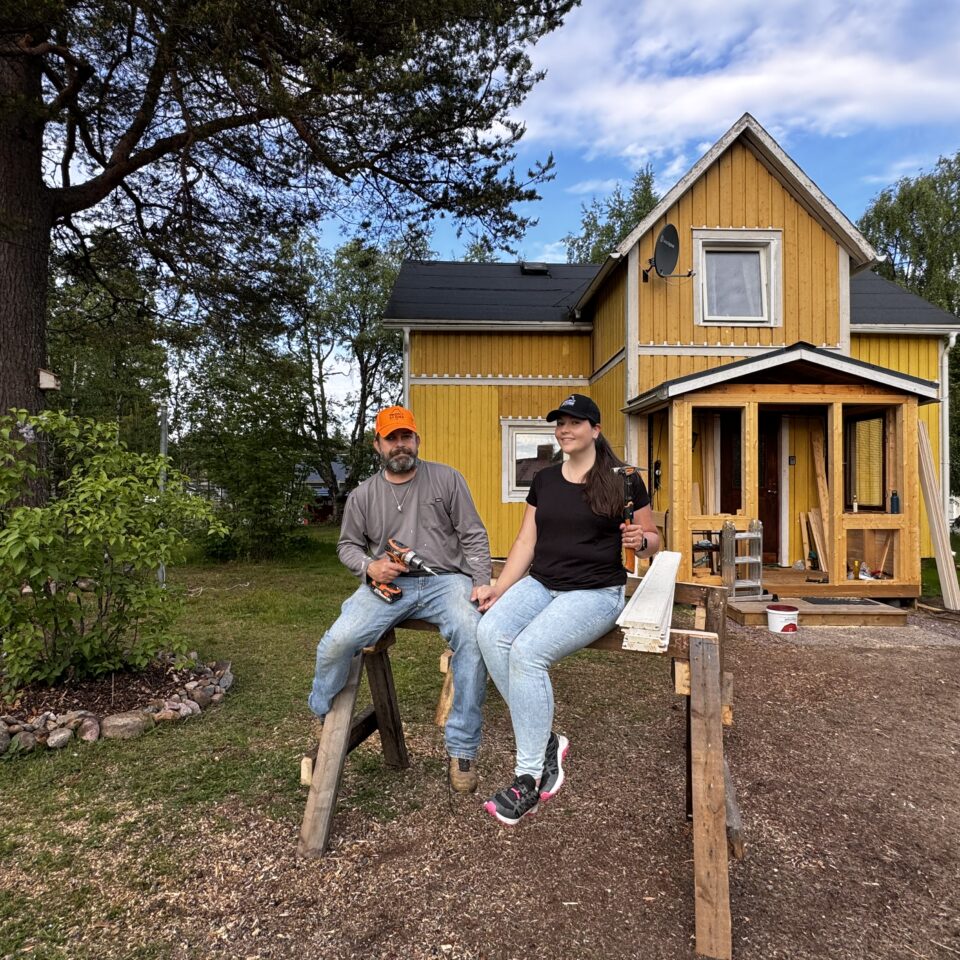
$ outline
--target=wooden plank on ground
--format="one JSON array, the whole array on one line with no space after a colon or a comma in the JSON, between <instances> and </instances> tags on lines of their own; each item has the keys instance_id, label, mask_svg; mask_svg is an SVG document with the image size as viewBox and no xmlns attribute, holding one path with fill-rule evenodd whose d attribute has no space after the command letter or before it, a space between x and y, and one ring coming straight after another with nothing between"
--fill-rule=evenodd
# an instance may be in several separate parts
<instances>
[{"instance_id":1,"label":"wooden plank on ground","mask_svg":"<svg viewBox=\"0 0 960 960\"><path fill-rule=\"evenodd\" d=\"M352 659L346 685L336 697L325 720L312 782L308 796L298 846L298 855L306 857L320 857L327 849L343 766L347 752L363 659L361 654Z\"/></svg>"},{"instance_id":2,"label":"wooden plank on ground","mask_svg":"<svg viewBox=\"0 0 960 960\"><path fill-rule=\"evenodd\" d=\"M698 636L690 639L691 689L691 771L692 775L696 950L699 954L719 960L730 960L732 953L726 830L726 815L719 651L716 640Z\"/></svg>"},{"instance_id":3,"label":"wooden plank on ground","mask_svg":"<svg viewBox=\"0 0 960 960\"><path fill-rule=\"evenodd\" d=\"M803 550L804 569L811 569L810 560L810 547L807 526L807 516L806 512L800 512L799 517Z\"/></svg>"},{"instance_id":4,"label":"wooden plank on ground","mask_svg":"<svg viewBox=\"0 0 960 960\"><path fill-rule=\"evenodd\" d=\"M829 573L828 557L826 544L827 542L820 509L812 507L808 514L808 518L820 569L824 573Z\"/></svg>"},{"instance_id":5,"label":"wooden plank on ground","mask_svg":"<svg viewBox=\"0 0 960 960\"><path fill-rule=\"evenodd\" d=\"M919 450L920 482L924 498L940 581L944 605L949 610L960 610L960 588L948 530L940 496L940 488L933 459L929 436L924 421L919 421Z\"/></svg>"},{"instance_id":6,"label":"wooden plank on ground","mask_svg":"<svg viewBox=\"0 0 960 960\"><path fill-rule=\"evenodd\" d=\"M726 758L724 758L723 765L724 772L726 829L728 852L731 857L741 861L744 857L744 846L742 820L737 801L735 788Z\"/></svg>"},{"instance_id":7,"label":"wooden plank on ground","mask_svg":"<svg viewBox=\"0 0 960 960\"><path fill-rule=\"evenodd\" d=\"M824 446L824 438L820 426L814 426L811 431L811 443L818 493L820 519L824 546L830 542L831 516L831 508L825 463ZM818 556L821 560L821 569L827 572L830 562L830 555L826 552L821 553L819 545L817 549Z\"/></svg>"}]
</instances>

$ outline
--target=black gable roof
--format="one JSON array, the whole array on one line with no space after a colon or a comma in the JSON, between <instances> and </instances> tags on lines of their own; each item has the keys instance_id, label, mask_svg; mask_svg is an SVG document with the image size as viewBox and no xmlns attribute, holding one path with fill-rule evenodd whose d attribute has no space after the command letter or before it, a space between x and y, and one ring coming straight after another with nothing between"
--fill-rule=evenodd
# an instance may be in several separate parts
<instances>
[{"instance_id":1,"label":"black gable roof","mask_svg":"<svg viewBox=\"0 0 960 960\"><path fill-rule=\"evenodd\" d=\"M909 291L871 271L863 271L851 276L850 293L851 326L855 328L859 325L895 325L924 327L935 326L942 327L947 326L960 327L958 318Z\"/></svg>"},{"instance_id":2,"label":"black gable roof","mask_svg":"<svg viewBox=\"0 0 960 960\"><path fill-rule=\"evenodd\" d=\"M572 322L571 309L600 268L599 265L449 262L445 261L407 261L402 265L383 318L392 324L399 321L496 322Z\"/></svg>"}]
</instances>

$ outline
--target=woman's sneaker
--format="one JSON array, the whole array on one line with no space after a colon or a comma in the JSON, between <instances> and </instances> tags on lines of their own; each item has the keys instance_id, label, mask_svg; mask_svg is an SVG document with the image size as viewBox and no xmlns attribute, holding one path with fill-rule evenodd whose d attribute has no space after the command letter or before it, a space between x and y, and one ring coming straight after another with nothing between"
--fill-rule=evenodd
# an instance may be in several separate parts
<instances>
[{"instance_id":1,"label":"woman's sneaker","mask_svg":"<svg viewBox=\"0 0 960 960\"><path fill-rule=\"evenodd\" d=\"M519 822L523 817L536 811L540 797L534 777L527 775L517 776L511 785L498 793L484 804L484 809L492 816L503 824L512 826Z\"/></svg>"},{"instance_id":2,"label":"woman's sneaker","mask_svg":"<svg viewBox=\"0 0 960 960\"><path fill-rule=\"evenodd\" d=\"M546 749L545 758L540 784L540 800L546 801L555 796L564 783L565 778L563 763L569 749L569 740L564 736L551 732Z\"/></svg>"}]
</instances>

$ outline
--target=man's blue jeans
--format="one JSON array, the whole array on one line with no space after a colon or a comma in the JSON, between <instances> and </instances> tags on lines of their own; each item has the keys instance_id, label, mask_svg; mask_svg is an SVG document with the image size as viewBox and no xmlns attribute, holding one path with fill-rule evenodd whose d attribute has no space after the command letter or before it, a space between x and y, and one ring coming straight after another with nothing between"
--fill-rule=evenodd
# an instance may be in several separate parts
<instances>
[{"instance_id":1,"label":"man's blue jeans","mask_svg":"<svg viewBox=\"0 0 960 960\"><path fill-rule=\"evenodd\" d=\"M483 703L485 699L487 673L477 644L476 633L481 614L470 602L472 579L460 573L435 577L401 577L395 583L402 588L402 597L391 605L380 599L364 584L343 603L340 615L317 645L315 676L308 702L311 710L321 718L329 712L333 699L346 683L351 660L363 647L372 645L391 627L406 619L417 618L436 624L453 651L451 668L454 682L454 701L445 729L446 746L450 757L476 759L480 744Z\"/></svg>"},{"instance_id":2,"label":"man's blue jeans","mask_svg":"<svg viewBox=\"0 0 960 960\"><path fill-rule=\"evenodd\" d=\"M554 714L554 699L548 669L565 656L586 646L613 628L624 605L624 586L570 591L550 590L529 576L514 584L484 615L477 633L477 639L489 672L510 710L517 751L515 774L540 778Z\"/></svg>"}]
</instances>

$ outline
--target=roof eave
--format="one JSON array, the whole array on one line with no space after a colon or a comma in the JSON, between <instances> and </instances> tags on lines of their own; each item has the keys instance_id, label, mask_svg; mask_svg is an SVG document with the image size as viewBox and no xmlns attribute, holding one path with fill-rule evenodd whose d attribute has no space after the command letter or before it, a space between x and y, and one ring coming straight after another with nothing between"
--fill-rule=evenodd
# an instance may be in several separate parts
<instances>
[{"instance_id":1,"label":"roof eave","mask_svg":"<svg viewBox=\"0 0 960 960\"><path fill-rule=\"evenodd\" d=\"M454 321L442 319L437 320L424 318L414 319L385 318L381 321L384 329L399 330L406 329L411 330L441 332L504 332L505 330L517 332L535 332L590 333L593 328L593 324L573 319L566 321L504 320L470 321Z\"/></svg>"}]
</instances>

